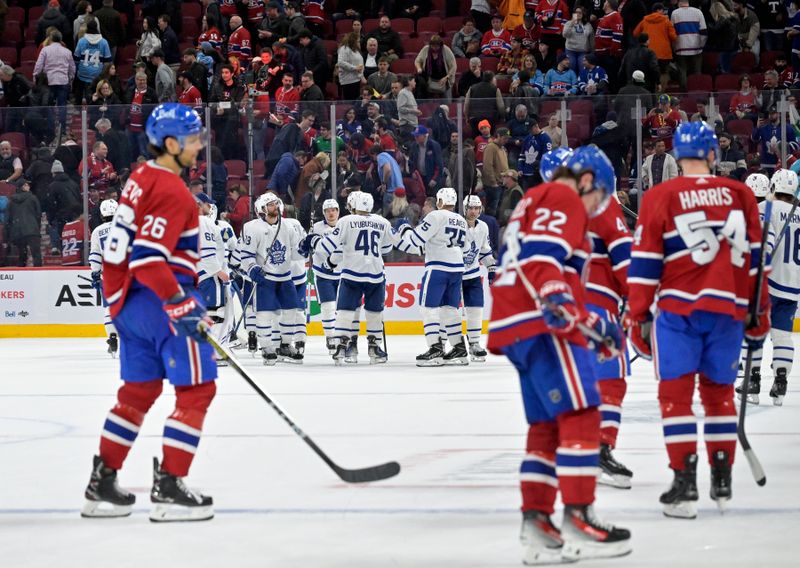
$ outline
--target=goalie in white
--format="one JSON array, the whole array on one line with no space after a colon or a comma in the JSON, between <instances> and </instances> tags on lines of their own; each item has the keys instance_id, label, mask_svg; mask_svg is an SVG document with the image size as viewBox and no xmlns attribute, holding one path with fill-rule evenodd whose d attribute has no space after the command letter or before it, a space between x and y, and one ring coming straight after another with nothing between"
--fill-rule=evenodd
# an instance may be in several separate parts
<instances>
[{"instance_id":1,"label":"goalie in white","mask_svg":"<svg viewBox=\"0 0 800 568\"><path fill-rule=\"evenodd\" d=\"M223 319L218 311L225 307L227 292L226 288L230 278L225 268L225 244L222 240L222 236L218 228L209 216L213 201L206 193L199 193L194 196L198 203L199 222L200 258L198 265L198 290L207 308L209 316L213 322L212 329L216 337L220 337Z\"/></svg>"},{"instance_id":2,"label":"goalie in white","mask_svg":"<svg viewBox=\"0 0 800 568\"><path fill-rule=\"evenodd\" d=\"M118 205L117 201L108 198L100 203L100 212L103 222L92 231L90 242L89 264L91 269L92 286L99 292L102 299L102 286L101 282L102 272L102 257L104 245L112 224L112 220ZM118 337L115 326L112 322L109 311L103 297L104 313L104 325L107 336L108 353L115 357L119 347Z\"/></svg>"}]
</instances>

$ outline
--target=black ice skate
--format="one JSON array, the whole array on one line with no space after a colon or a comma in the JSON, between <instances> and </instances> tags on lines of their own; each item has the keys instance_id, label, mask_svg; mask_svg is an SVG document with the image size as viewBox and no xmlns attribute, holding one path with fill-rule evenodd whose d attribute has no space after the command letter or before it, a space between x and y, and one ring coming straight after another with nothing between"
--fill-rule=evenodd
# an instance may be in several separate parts
<instances>
[{"instance_id":1,"label":"black ice skate","mask_svg":"<svg viewBox=\"0 0 800 568\"><path fill-rule=\"evenodd\" d=\"M770 391L770 396L774 405L777 406L782 406L784 397L786 395L788 383L787 376L787 371L785 368L781 368L776 371L774 381Z\"/></svg>"},{"instance_id":2,"label":"black ice skate","mask_svg":"<svg viewBox=\"0 0 800 568\"><path fill-rule=\"evenodd\" d=\"M305 346L305 342L303 341L298 341L294 343L294 348L297 353L301 355L304 355Z\"/></svg>"},{"instance_id":3,"label":"black ice skate","mask_svg":"<svg viewBox=\"0 0 800 568\"><path fill-rule=\"evenodd\" d=\"M561 556L566 560L572 562L585 559L618 557L628 554L632 551L630 539L630 531L601 521L597 518L591 505L584 506L566 505L564 512L564 521L562 525L562 535L564 543Z\"/></svg>"},{"instance_id":4,"label":"black ice skate","mask_svg":"<svg viewBox=\"0 0 800 568\"><path fill-rule=\"evenodd\" d=\"M624 489L630 489L632 485L631 480L633 473L626 467L617 461L613 455L611 447L607 444L601 444L599 461L600 469L600 474L598 478L598 483L609 486Z\"/></svg>"},{"instance_id":5,"label":"black ice skate","mask_svg":"<svg viewBox=\"0 0 800 568\"><path fill-rule=\"evenodd\" d=\"M337 345L337 340L334 338L326 338L326 347L329 353L329 355L333 355L336 351Z\"/></svg>"},{"instance_id":6,"label":"black ice skate","mask_svg":"<svg viewBox=\"0 0 800 568\"><path fill-rule=\"evenodd\" d=\"M368 353L370 360L370 364L379 364L386 363L388 359L387 353L383 350L375 336L371 335L367 337L368 343Z\"/></svg>"},{"instance_id":7,"label":"black ice skate","mask_svg":"<svg viewBox=\"0 0 800 568\"><path fill-rule=\"evenodd\" d=\"M358 346L357 344L358 336L352 336L349 340L346 346L345 355L345 363L350 364L357 364L358 360Z\"/></svg>"},{"instance_id":8,"label":"black ice skate","mask_svg":"<svg viewBox=\"0 0 800 568\"><path fill-rule=\"evenodd\" d=\"M108 349L108 353L113 357L111 358L116 358L118 350L118 337L116 333L111 333L107 340Z\"/></svg>"},{"instance_id":9,"label":"black ice skate","mask_svg":"<svg viewBox=\"0 0 800 568\"><path fill-rule=\"evenodd\" d=\"M248 340L247 344L248 350L255 358L255 354L258 350L258 343L257 336L255 331L250 331L248 334Z\"/></svg>"},{"instance_id":10,"label":"black ice skate","mask_svg":"<svg viewBox=\"0 0 800 568\"><path fill-rule=\"evenodd\" d=\"M487 355L487 351L481 347L478 342L474 342L469 344L469 350L471 361L476 362L485 362Z\"/></svg>"},{"instance_id":11,"label":"black ice skate","mask_svg":"<svg viewBox=\"0 0 800 568\"><path fill-rule=\"evenodd\" d=\"M760 384L761 378L760 369L753 368L751 372L750 380L748 384L747 403L757 405L759 404ZM734 389L739 395L739 399L743 399L742 394L742 383Z\"/></svg>"},{"instance_id":12,"label":"black ice skate","mask_svg":"<svg viewBox=\"0 0 800 568\"><path fill-rule=\"evenodd\" d=\"M92 472L89 483L85 491L86 502L81 513L81 517L94 518L121 517L130 515L135 501L135 495L120 488L117 482L117 471L106 467L102 459L98 456L94 456Z\"/></svg>"},{"instance_id":13,"label":"black ice skate","mask_svg":"<svg viewBox=\"0 0 800 568\"><path fill-rule=\"evenodd\" d=\"M154 457L153 486L151 492L151 500L153 507L150 513L150 520L154 522L199 521L213 519L213 499L191 490L186 487L182 478L166 473L160 469L158 459Z\"/></svg>"},{"instance_id":14,"label":"black ice skate","mask_svg":"<svg viewBox=\"0 0 800 568\"><path fill-rule=\"evenodd\" d=\"M349 338L333 338L332 342L334 346L334 351L332 357L336 366L339 366L343 364L345 360L347 348L349 342Z\"/></svg>"},{"instance_id":15,"label":"black ice skate","mask_svg":"<svg viewBox=\"0 0 800 568\"><path fill-rule=\"evenodd\" d=\"M278 359L278 355L273 351L269 351L266 349L262 349L262 361L265 366L273 366L277 363Z\"/></svg>"},{"instance_id":16,"label":"black ice skate","mask_svg":"<svg viewBox=\"0 0 800 568\"><path fill-rule=\"evenodd\" d=\"M729 456L728 452L721 450L717 450L712 457L710 498L716 502L719 508L723 511L726 502L730 500L732 496L731 473L731 466L729 462Z\"/></svg>"},{"instance_id":17,"label":"black ice skate","mask_svg":"<svg viewBox=\"0 0 800 568\"><path fill-rule=\"evenodd\" d=\"M281 343L277 351L277 355L280 361L295 364L302 364L303 360L303 355L297 352L290 344L286 343Z\"/></svg>"},{"instance_id":18,"label":"black ice skate","mask_svg":"<svg viewBox=\"0 0 800 568\"><path fill-rule=\"evenodd\" d=\"M442 358L444 365L469 365L469 356L465 342L462 336L461 342L456 345L446 354Z\"/></svg>"},{"instance_id":19,"label":"black ice skate","mask_svg":"<svg viewBox=\"0 0 800 568\"><path fill-rule=\"evenodd\" d=\"M424 353L416 357L416 365L420 367L425 367L442 366L444 354L442 341L438 341L438 342L429 347L429 349Z\"/></svg>"},{"instance_id":20,"label":"black ice skate","mask_svg":"<svg viewBox=\"0 0 800 568\"><path fill-rule=\"evenodd\" d=\"M684 462L685 466L684 470L674 470L674 479L670 488L660 496L660 501L664 506L663 512L666 517L692 519L696 518L696 502L699 498L696 481L696 471L698 458L696 454L686 455Z\"/></svg>"},{"instance_id":21,"label":"black ice skate","mask_svg":"<svg viewBox=\"0 0 800 568\"><path fill-rule=\"evenodd\" d=\"M559 529L554 526L549 515L539 511L524 511L520 536L520 541L524 548L523 561L524 565L548 565L569 562L562 557L563 541Z\"/></svg>"}]
</instances>

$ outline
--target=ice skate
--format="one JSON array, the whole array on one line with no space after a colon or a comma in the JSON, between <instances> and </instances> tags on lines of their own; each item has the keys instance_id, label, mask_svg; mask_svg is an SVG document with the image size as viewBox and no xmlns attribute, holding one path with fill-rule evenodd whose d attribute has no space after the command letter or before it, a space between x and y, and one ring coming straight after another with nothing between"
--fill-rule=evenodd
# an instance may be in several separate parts
<instances>
[{"instance_id":1,"label":"ice skate","mask_svg":"<svg viewBox=\"0 0 800 568\"><path fill-rule=\"evenodd\" d=\"M583 506L567 505L564 511L564 521L562 525L562 537L564 542L561 556L568 561L575 561L596 558L607 558L628 555L632 550L630 539L630 531L601 521L596 517L592 505Z\"/></svg>"},{"instance_id":2,"label":"ice skate","mask_svg":"<svg viewBox=\"0 0 800 568\"><path fill-rule=\"evenodd\" d=\"M85 493L86 502L81 513L81 517L92 518L104 518L130 516L135 500L135 495L120 488L117 482L117 471L106 467L101 457L94 455L92 472Z\"/></svg>"},{"instance_id":3,"label":"ice skate","mask_svg":"<svg viewBox=\"0 0 800 568\"><path fill-rule=\"evenodd\" d=\"M442 366L444 354L442 341L439 341L432 345L425 353L421 354L416 357L416 365L420 367L425 367Z\"/></svg>"},{"instance_id":4,"label":"ice skate","mask_svg":"<svg viewBox=\"0 0 800 568\"><path fill-rule=\"evenodd\" d=\"M367 337L368 341L368 353L370 360L370 364L379 364L386 363L388 359L387 353L382 349L375 336L371 335Z\"/></svg>"},{"instance_id":5,"label":"ice skate","mask_svg":"<svg viewBox=\"0 0 800 568\"><path fill-rule=\"evenodd\" d=\"M305 345L305 341L299 341L294 343L294 346L295 352L299 354L304 356Z\"/></svg>"},{"instance_id":6,"label":"ice skate","mask_svg":"<svg viewBox=\"0 0 800 568\"><path fill-rule=\"evenodd\" d=\"M335 338L332 340L334 347L334 352L332 355L332 357L336 366L341 366L345 360L348 341L347 338Z\"/></svg>"},{"instance_id":7,"label":"ice skate","mask_svg":"<svg viewBox=\"0 0 800 568\"><path fill-rule=\"evenodd\" d=\"M281 343L277 351L278 359L283 362L294 364L302 364L304 356L299 353L288 343Z\"/></svg>"},{"instance_id":8,"label":"ice skate","mask_svg":"<svg viewBox=\"0 0 800 568\"><path fill-rule=\"evenodd\" d=\"M182 478L166 473L160 469L158 459L154 457L153 484L151 492L151 501L153 505L150 514L150 520L154 522L199 521L213 519L213 499L191 490L186 487Z\"/></svg>"},{"instance_id":9,"label":"ice skate","mask_svg":"<svg viewBox=\"0 0 800 568\"><path fill-rule=\"evenodd\" d=\"M358 360L358 348L357 344L358 336L353 336L355 337L350 338L347 344L345 351L345 363L350 364L357 364Z\"/></svg>"},{"instance_id":10,"label":"ice skate","mask_svg":"<svg viewBox=\"0 0 800 568\"><path fill-rule=\"evenodd\" d=\"M600 455L600 474L598 478L598 483L608 486L624 489L630 489L632 485L631 480L633 473L626 467L617 461L613 455L611 447L607 444L601 444Z\"/></svg>"},{"instance_id":11,"label":"ice skate","mask_svg":"<svg viewBox=\"0 0 800 568\"><path fill-rule=\"evenodd\" d=\"M487 354L486 350L482 348L478 342L474 342L469 344L469 352L471 361L476 362L485 362Z\"/></svg>"},{"instance_id":12,"label":"ice skate","mask_svg":"<svg viewBox=\"0 0 800 568\"><path fill-rule=\"evenodd\" d=\"M520 536L520 541L524 548L523 555L523 564L531 566L560 564L572 561L563 558L562 553L563 542L559 529L554 526L549 515L539 511L524 511Z\"/></svg>"},{"instance_id":13,"label":"ice skate","mask_svg":"<svg viewBox=\"0 0 800 568\"><path fill-rule=\"evenodd\" d=\"M724 510L726 502L732 498L731 471L731 466L729 462L729 455L727 451L719 450L712 455L710 498L716 502L720 510Z\"/></svg>"},{"instance_id":14,"label":"ice skate","mask_svg":"<svg viewBox=\"0 0 800 568\"><path fill-rule=\"evenodd\" d=\"M685 466L684 470L674 470L674 479L670 488L660 496L660 501L664 506L663 512L666 517L693 519L697 517L695 502L699 499L696 481L696 471L698 458L696 454L686 455L684 462Z\"/></svg>"},{"instance_id":15,"label":"ice skate","mask_svg":"<svg viewBox=\"0 0 800 568\"><path fill-rule=\"evenodd\" d=\"M776 371L774 381L770 391L770 396L772 399L773 405L778 406L782 406L784 397L786 395L788 383L787 378L787 373L786 369L782 368Z\"/></svg>"},{"instance_id":16,"label":"ice skate","mask_svg":"<svg viewBox=\"0 0 800 568\"><path fill-rule=\"evenodd\" d=\"M116 333L111 333L108 338L106 342L108 346L108 353L113 357L111 358L116 358L118 350L118 337Z\"/></svg>"},{"instance_id":17,"label":"ice skate","mask_svg":"<svg viewBox=\"0 0 800 568\"><path fill-rule=\"evenodd\" d=\"M442 357L443 365L469 365L469 358L467 348L463 336L461 342L456 345L447 353Z\"/></svg>"},{"instance_id":18,"label":"ice skate","mask_svg":"<svg viewBox=\"0 0 800 568\"><path fill-rule=\"evenodd\" d=\"M257 336L255 331L250 331L248 334L248 340L247 344L248 350L255 358L255 354L258 350L258 343Z\"/></svg>"},{"instance_id":19,"label":"ice skate","mask_svg":"<svg viewBox=\"0 0 800 568\"><path fill-rule=\"evenodd\" d=\"M268 351L266 348L262 350L262 361L265 366L273 366L277 363L278 359L278 355L273 351Z\"/></svg>"},{"instance_id":20,"label":"ice skate","mask_svg":"<svg viewBox=\"0 0 800 568\"><path fill-rule=\"evenodd\" d=\"M333 356L336 351L337 346L336 339L332 338L326 338L326 347L328 351L329 355Z\"/></svg>"},{"instance_id":21,"label":"ice skate","mask_svg":"<svg viewBox=\"0 0 800 568\"><path fill-rule=\"evenodd\" d=\"M760 369L752 369L750 380L748 384L747 403L757 405L759 404L760 384L761 378ZM743 400L742 391L742 383L734 390L739 394L739 398Z\"/></svg>"}]
</instances>

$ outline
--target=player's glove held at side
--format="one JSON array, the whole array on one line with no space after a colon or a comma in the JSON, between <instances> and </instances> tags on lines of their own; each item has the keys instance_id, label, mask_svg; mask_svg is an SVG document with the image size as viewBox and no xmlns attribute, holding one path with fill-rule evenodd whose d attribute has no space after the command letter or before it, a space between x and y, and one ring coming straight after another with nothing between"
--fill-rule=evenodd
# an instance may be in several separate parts
<instances>
[{"instance_id":1,"label":"player's glove held at side","mask_svg":"<svg viewBox=\"0 0 800 568\"><path fill-rule=\"evenodd\" d=\"M556 335L567 335L572 332L579 318L578 308L574 301L571 289L568 284L558 281L551 281L544 284L540 290L542 314L546 324Z\"/></svg>"},{"instance_id":2,"label":"player's glove held at side","mask_svg":"<svg viewBox=\"0 0 800 568\"><path fill-rule=\"evenodd\" d=\"M626 321L622 325L628 329L628 336L633 350L642 358L648 360L652 360L651 336L652 320L640 321L630 319L626 317Z\"/></svg>"},{"instance_id":3,"label":"player's glove held at side","mask_svg":"<svg viewBox=\"0 0 800 568\"><path fill-rule=\"evenodd\" d=\"M771 325L769 309L768 308L765 312L757 315L754 321L751 321L749 317L745 329L745 340L749 348L754 349L760 349L763 345L765 339L770 330Z\"/></svg>"},{"instance_id":4,"label":"player's glove held at side","mask_svg":"<svg viewBox=\"0 0 800 568\"><path fill-rule=\"evenodd\" d=\"M195 297L182 292L164 302L164 308L177 335L190 337L198 341L205 341L198 327L201 321L205 321L206 317L206 309Z\"/></svg>"}]
</instances>

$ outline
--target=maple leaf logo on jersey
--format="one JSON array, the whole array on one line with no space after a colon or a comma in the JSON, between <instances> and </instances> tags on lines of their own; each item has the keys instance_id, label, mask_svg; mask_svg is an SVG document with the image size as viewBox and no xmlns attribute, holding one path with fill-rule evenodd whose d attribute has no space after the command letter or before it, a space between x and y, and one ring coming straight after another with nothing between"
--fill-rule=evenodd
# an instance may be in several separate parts
<instances>
[{"instance_id":1,"label":"maple leaf logo on jersey","mask_svg":"<svg viewBox=\"0 0 800 568\"><path fill-rule=\"evenodd\" d=\"M269 252L269 260L270 264L277 265L283 264L286 260L286 255L287 247L278 240L276 240L273 244Z\"/></svg>"},{"instance_id":2,"label":"maple leaf logo on jersey","mask_svg":"<svg viewBox=\"0 0 800 568\"><path fill-rule=\"evenodd\" d=\"M537 159L539 152L534 148L536 147L530 146L525 152L525 162L528 164L534 164Z\"/></svg>"},{"instance_id":3,"label":"maple leaf logo on jersey","mask_svg":"<svg viewBox=\"0 0 800 568\"><path fill-rule=\"evenodd\" d=\"M475 242L473 241L470 246L470 249L464 255L464 263L466 267L471 266L474 262L478 254L478 248Z\"/></svg>"}]
</instances>

